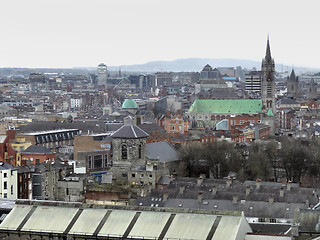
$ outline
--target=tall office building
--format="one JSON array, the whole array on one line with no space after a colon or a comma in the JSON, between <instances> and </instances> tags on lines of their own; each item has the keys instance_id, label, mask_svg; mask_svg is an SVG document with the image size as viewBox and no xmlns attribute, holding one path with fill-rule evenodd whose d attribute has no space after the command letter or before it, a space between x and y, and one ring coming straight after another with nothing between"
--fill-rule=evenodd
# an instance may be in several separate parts
<instances>
[{"instance_id":1,"label":"tall office building","mask_svg":"<svg viewBox=\"0 0 320 240\"><path fill-rule=\"evenodd\" d=\"M262 75L261 71L251 71L251 72L245 75L246 79L246 84L245 88L248 95L252 97L261 98L261 85Z\"/></svg>"},{"instance_id":2,"label":"tall office building","mask_svg":"<svg viewBox=\"0 0 320 240\"><path fill-rule=\"evenodd\" d=\"M103 63L102 63L98 65L97 69L98 75L98 79L97 84L100 85L105 85L106 87L107 83L107 66Z\"/></svg>"}]
</instances>

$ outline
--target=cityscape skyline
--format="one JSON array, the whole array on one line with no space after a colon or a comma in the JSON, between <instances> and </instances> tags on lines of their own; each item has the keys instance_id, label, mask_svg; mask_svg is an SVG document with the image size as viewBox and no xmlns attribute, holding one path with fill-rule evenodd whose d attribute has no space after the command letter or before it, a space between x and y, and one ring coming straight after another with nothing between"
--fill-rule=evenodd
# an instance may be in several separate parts
<instances>
[{"instance_id":1,"label":"cityscape skyline","mask_svg":"<svg viewBox=\"0 0 320 240\"><path fill-rule=\"evenodd\" d=\"M309 1L308 5L290 1L277 2L273 0L262 6L251 0L222 2L202 1L154 1L139 0L135 1L93 1L88 2L71 0L67 2L57 1L46 1L33 0L26 2L13 1L1 3L3 11L0 17L3 36L0 41L0 49L2 56L0 63L0 67L58 68L79 67L94 67L102 62L109 66L139 64L157 60L171 61L176 59L193 58L221 58L244 59L258 61L262 59L261 52L265 50L266 39L269 34L273 57L277 63L282 64L314 68L320 68L317 58L319 50L318 44L320 36L315 30L320 19L316 12L315 1Z\"/></svg>"}]
</instances>

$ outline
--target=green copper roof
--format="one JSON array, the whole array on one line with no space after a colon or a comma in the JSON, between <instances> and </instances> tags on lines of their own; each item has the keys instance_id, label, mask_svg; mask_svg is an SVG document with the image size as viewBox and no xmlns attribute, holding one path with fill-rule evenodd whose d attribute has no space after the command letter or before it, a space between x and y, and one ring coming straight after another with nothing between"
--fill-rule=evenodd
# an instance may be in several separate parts
<instances>
[{"instance_id":1,"label":"green copper roof","mask_svg":"<svg viewBox=\"0 0 320 240\"><path fill-rule=\"evenodd\" d=\"M122 105L122 109L138 109L138 105L134 100L130 99L126 99L123 103Z\"/></svg>"},{"instance_id":2,"label":"green copper roof","mask_svg":"<svg viewBox=\"0 0 320 240\"><path fill-rule=\"evenodd\" d=\"M232 114L244 114L261 113L262 111L262 100L252 99L236 99L234 100L195 100L194 102L188 111L188 113L203 114L209 113Z\"/></svg>"},{"instance_id":3,"label":"green copper roof","mask_svg":"<svg viewBox=\"0 0 320 240\"><path fill-rule=\"evenodd\" d=\"M274 115L271 109L269 107L267 114L267 116L269 116L273 117Z\"/></svg>"}]
</instances>

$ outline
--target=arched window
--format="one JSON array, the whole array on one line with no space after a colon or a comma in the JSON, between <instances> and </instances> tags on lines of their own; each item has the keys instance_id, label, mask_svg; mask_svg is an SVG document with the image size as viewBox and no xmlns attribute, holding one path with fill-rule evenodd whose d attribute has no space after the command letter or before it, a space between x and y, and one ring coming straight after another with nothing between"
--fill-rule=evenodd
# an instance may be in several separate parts
<instances>
[{"instance_id":1,"label":"arched window","mask_svg":"<svg viewBox=\"0 0 320 240\"><path fill-rule=\"evenodd\" d=\"M124 145L122 147L122 159L127 159L127 147L128 146Z\"/></svg>"},{"instance_id":2,"label":"arched window","mask_svg":"<svg viewBox=\"0 0 320 240\"><path fill-rule=\"evenodd\" d=\"M140 143L138 150L139 155L139 159L141 159L142 155L142 146Z\"/></svg>"}]
</instances>

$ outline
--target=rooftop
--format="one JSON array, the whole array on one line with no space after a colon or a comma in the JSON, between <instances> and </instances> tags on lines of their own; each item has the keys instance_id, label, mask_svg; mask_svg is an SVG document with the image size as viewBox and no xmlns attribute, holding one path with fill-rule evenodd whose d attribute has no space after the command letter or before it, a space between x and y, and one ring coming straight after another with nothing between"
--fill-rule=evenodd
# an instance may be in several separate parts
<instances>
[{"instance_id":1,"label":"rooftop","mask_svg":"<svg viewBox=\"0 0 320 240\"><path fill-rule=\"evenodd\" d=\"M243 99L221 100L211 100L213 99L208 100L196 99L188 111L188 113L193 113L200 114L198 113L206 114L204 113L229 114L250 114L261 113L262 111L262 100L254 99Z\"/></svg>"}]
</instances>

